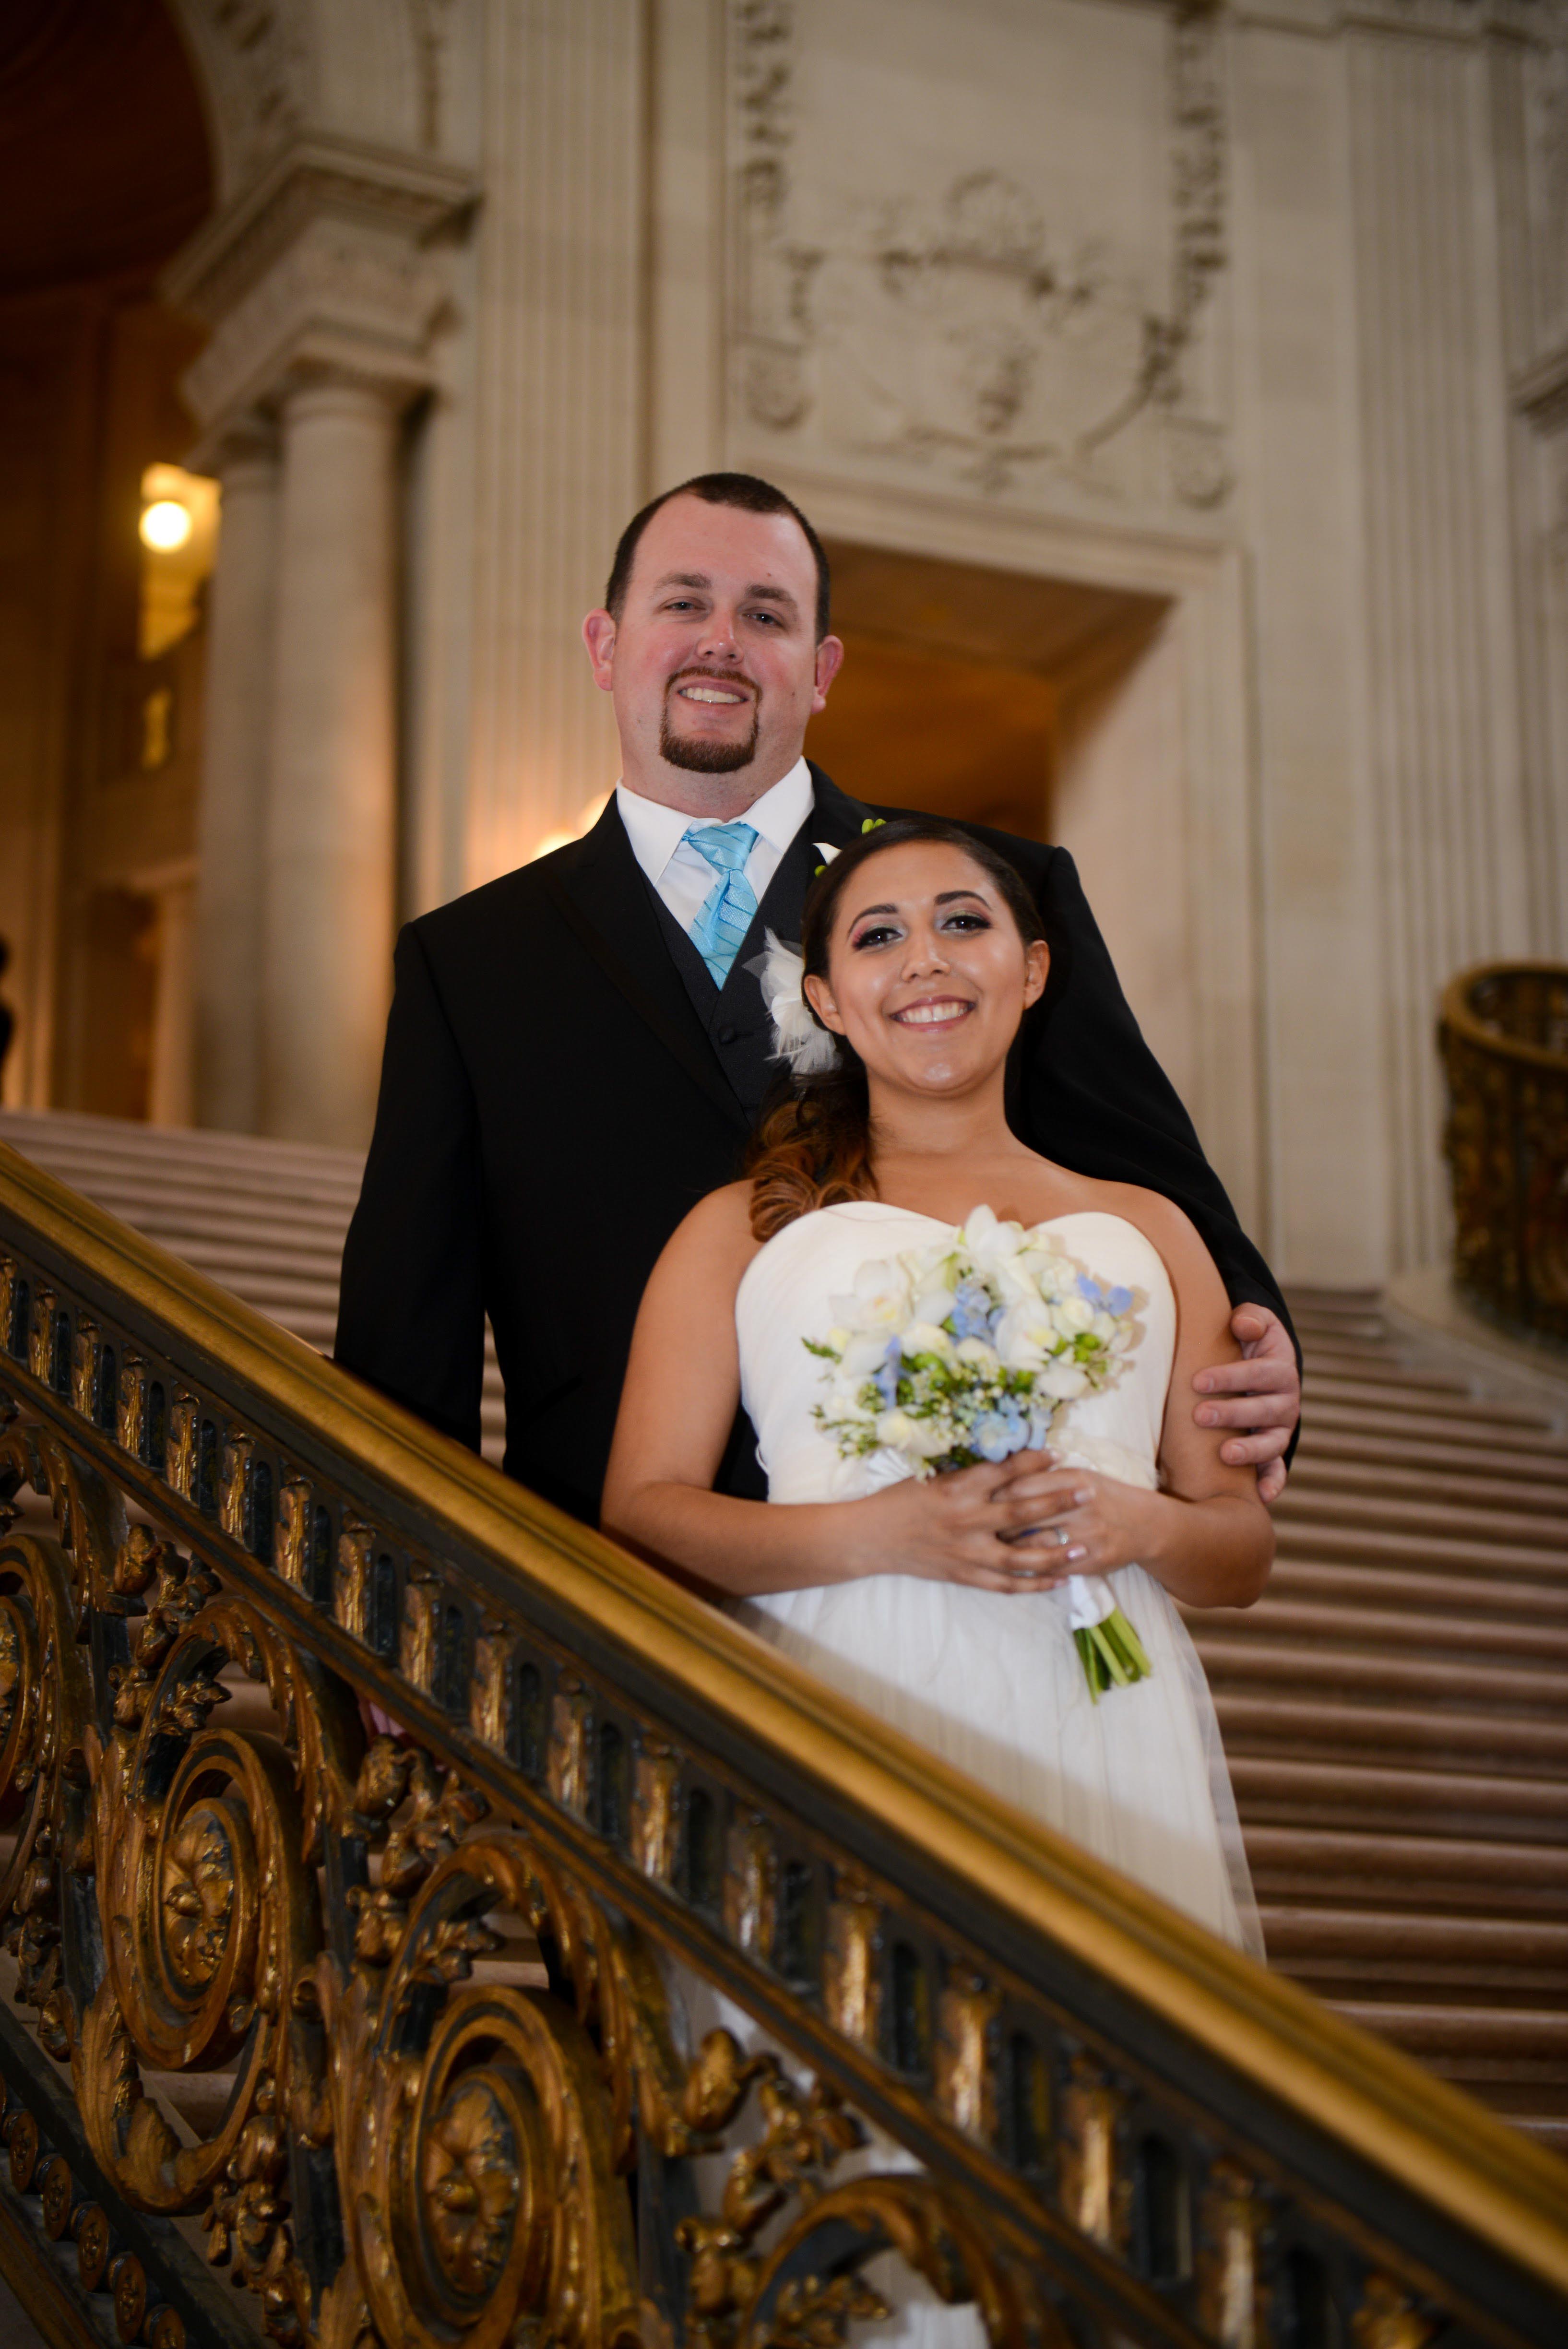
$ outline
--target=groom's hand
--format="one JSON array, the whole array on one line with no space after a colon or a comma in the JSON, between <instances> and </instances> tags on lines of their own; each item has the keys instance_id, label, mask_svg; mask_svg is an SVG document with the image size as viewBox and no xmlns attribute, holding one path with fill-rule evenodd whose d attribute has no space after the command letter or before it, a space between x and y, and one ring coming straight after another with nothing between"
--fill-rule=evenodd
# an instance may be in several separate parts
<instances>
[{"instance_id":1,"label":"groom's hand","mask_svg":"<svg viewBox=\"0 0 1568 2349\"><path fill-rule=\"evenodd\" d=\"M1285 1326L1271 1309L1250 1303L1235 1309L1230 1326L1243 1352L1243 1361L1199 1371L1193 1375L1194 1391L1211 1399L1196 1406L1193 1418L1199 1426L1242 1429L1246 1433L1223 1444L1220 1455L1228 1464L1257 1467L1260 1496L1270 1504L1283 1491L1287 1475L1283 1456L1300 1415L1300 1377L1293 1342Z\"/></svg>"}]
</instances>

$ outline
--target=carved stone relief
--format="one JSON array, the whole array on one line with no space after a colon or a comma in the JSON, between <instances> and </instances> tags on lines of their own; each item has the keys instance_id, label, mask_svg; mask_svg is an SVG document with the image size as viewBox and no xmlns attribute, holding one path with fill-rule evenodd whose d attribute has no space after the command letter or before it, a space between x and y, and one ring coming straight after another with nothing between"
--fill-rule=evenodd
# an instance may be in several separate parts
<instances>
[{"instance_id":1,"label":"carved stone relief","mask_svg":"<svg viewBox=\"0 0 1568 2349\"><path fill-rule=\"evenodd\" d=\"M979 157L933 189L861 188L832 210L829 233L802 233L795 187L802 30L798 0L736 0L732 14L734 278L730 335L732 395L742 424L807 445L899 459L992 494L1033 490L1056 476L1106 496L1125 493L1128 469L1106 459L1137 428L1158 440L1135 470L1147 487L1154 456L1156 493L1197 509L1221 505L1231 483L1224 426L1199 394L1190 363L1215 274L1225 265L1225 133L1214 15L1206 9L1175 14L1168 31L1168 87L1170 210L1166 277L1117 231L1077 228L1055 218L1038 190Z\"/></svg>"}]
</instances>

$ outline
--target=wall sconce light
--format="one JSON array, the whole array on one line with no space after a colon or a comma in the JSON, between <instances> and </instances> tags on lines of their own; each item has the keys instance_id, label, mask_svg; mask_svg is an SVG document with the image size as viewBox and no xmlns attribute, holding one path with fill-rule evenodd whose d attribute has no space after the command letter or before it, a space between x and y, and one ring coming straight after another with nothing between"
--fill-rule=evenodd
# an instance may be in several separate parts
<instances>
[{"instance_id":1,"label":"wall sconce light","mask_svg":"<svg viewBox=\"0 0 1568 2349\"><path fill-rule=\"evenodd\" d=\"M140 515L140 534L142 542L149 549L164 553L176 551L185 545L192 535L192 519L187 507L179 501L160 498L147 506Z\"/></svg>"}]
</instances>

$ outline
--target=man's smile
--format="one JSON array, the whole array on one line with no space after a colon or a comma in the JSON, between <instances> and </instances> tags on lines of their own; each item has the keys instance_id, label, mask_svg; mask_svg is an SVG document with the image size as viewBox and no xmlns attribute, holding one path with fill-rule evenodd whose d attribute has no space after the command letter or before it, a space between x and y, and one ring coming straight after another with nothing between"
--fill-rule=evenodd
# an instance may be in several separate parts
<instances>
[{"instance_id":1,"label":"man's smile","mask_svg":"<svg viewBox=\"0 0 1568 2349\"><path fill-rule=\"evenodd\" d=\"M725 707L744 705L753 698L749 689L738 684L698 678L678 683L674 689L679 698L705 706Z\"/></svg>"}]
</instances>

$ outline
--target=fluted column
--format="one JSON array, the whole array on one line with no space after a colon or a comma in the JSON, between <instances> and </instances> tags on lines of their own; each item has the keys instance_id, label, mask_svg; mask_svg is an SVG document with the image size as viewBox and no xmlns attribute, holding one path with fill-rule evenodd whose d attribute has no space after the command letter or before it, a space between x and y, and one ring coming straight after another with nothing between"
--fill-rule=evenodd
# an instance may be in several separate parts
<instances>
[{"instance_id":1,"label":"fluted column","mask_svg":"<svg viewBox=\"0 0 1568 2349\"><path fill-rule=\"evenodd\" d=\"M1379 904L1394 1267L1430 1260L1443 1254L1447 1186L1438 1144L1442 1110L1433 1030L1442 984L1468 963L1525 951L1529 936L1516 621L1510 531L1500 255L1484 50L1477 38L1428 36L1394 10L1394 23L1350 36L1349 82L1364 462L1366 606L1374 783L1380 836ZM1467 24L1443 21L1439 33L1466 34Z\"/></svg>"},{"instance_id":2,"label":"fluted column","mask_svg":"<svg viewBox=\"0 0 1568 2349\"><path fill-rule=\"evenodd\" d=\"M596 690L576 635L576 618L599 599L617 537L649 490L642 467L645 408L643 345L646 67L642 13L618 0L493 0L485 14L485 202L478 224L473 471L475 488L471 742L465 843L451 888L483 880L523 860L547 833L576 823L585 803L614 781L618 756L607 698Z\"/></svg>"},{"instance_id":3,"label":"fluted column","mask_svg":"<svg viewBox=\"0 0 1568 2349\"><path fill-rule=\"evenodd\" d=\"M221 536L212 593L205 706L195 933L195 1114L201 1124L235 1132L255 1132L260 1107L260 1019L262 958L262 853L274 670L275 581L279 471L275 441L258 432L223 443L213 460L223 485Z\"/></svg>"},{"instance_id":4,"label":"fluted column","mask_svg":"<svg viewBox=\"0 0 1568 2349\"><path fill-rule=\"evenodd\" d=\"M376 385L340 378L306 382L284 401L272 737L264 847L261 1130L275 1136L361 1146L370 1132L389 988L395 892L394 517L393 448L398 400Z\"/></svg>"}]
</instances>

